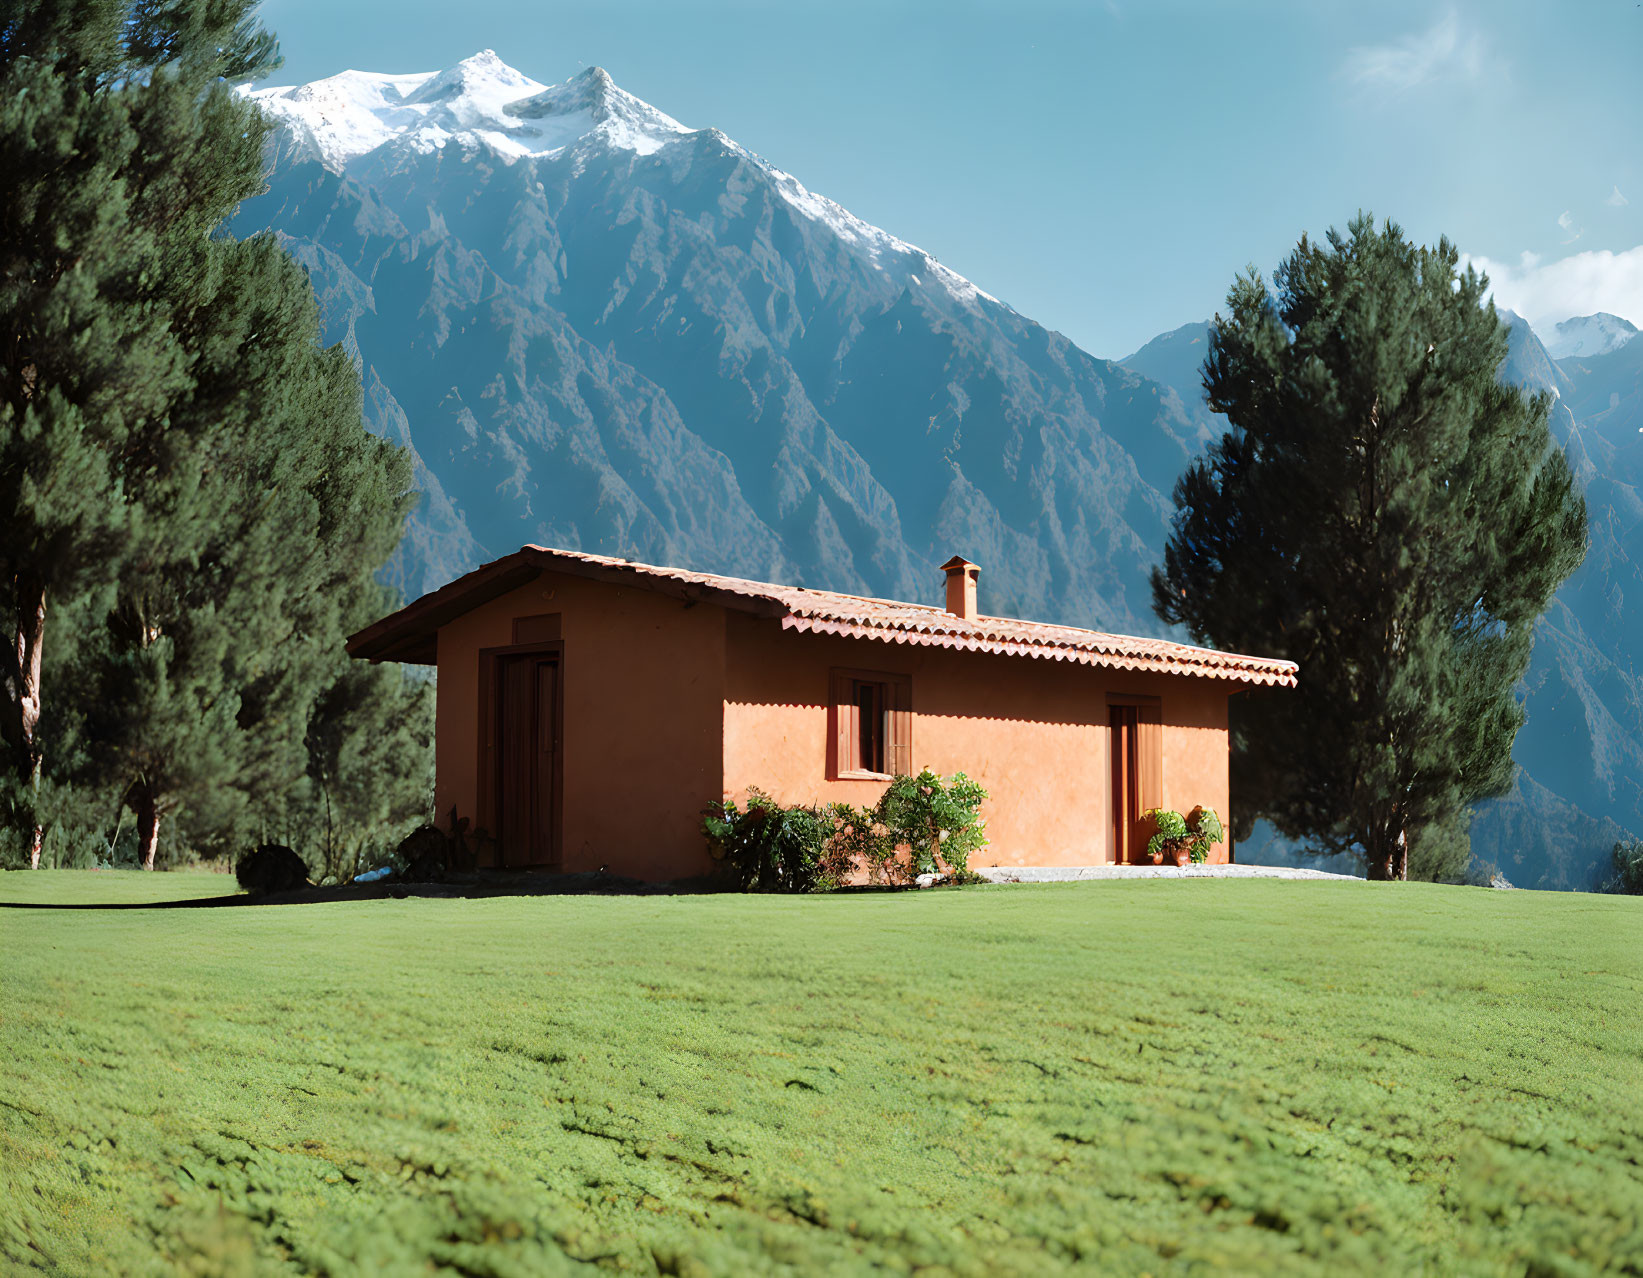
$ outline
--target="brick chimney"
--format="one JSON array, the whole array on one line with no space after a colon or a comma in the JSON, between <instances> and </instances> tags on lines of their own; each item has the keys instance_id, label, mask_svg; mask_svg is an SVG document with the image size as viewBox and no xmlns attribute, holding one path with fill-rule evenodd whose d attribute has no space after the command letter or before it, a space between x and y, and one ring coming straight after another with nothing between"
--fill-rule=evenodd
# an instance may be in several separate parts
<instances>
[{"instance_id":1,"label":"brick chimney","mask_svg":"<svg viewBox=\"0 0 1643 1278\"><path fill-rule=\"evenodd\" d=\"M980 570L978 566L959 556L955 556L941 567L946 575L946 611L969 622L977 618L977 584Z\"/></svg>"}]
</instances>

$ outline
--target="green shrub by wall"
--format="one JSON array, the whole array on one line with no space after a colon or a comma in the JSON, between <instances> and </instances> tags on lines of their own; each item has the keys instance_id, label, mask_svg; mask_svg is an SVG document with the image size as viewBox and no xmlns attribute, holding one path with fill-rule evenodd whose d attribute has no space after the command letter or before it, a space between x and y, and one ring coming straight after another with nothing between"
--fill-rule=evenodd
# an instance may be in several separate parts
<instances>
[{"instance_id":1,"label":"green shrub by wall","mask_svg":"<svg viewBox=\"0 0 1643 1278\"><path fill-rule=\"evenodd\" d=\"M874 807L856 807L847 803L784 807L764 792L750 789L745 808L729 799L710 805L704 814L703 829L711 853L741 890L802 892L834 889L861 875L873 885L906 886L931 873L957 882L969 878L968 861L987 841L979 806L987 798L985 789L961 772L946 779L927 768L916 776L895 777Z\"/></svg>"}]
</instances>

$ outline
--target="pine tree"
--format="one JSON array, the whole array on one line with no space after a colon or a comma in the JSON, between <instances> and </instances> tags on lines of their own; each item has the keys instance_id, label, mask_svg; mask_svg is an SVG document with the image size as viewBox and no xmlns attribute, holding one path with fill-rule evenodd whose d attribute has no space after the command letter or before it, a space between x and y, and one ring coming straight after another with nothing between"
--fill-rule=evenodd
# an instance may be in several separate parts
<instances>
[{"instance_id":1,"label":"pine tree","mask_svg":"<svg viewBox=\"0 0 1643 1278\"><path fill-rule=\"evenodd\" d=\"M1470 801L1506 791L1512 780L1511 746L1524 715L1514 690L1527 668L1535 622L1586 553L1586 513L1566 460L1549 435L1549 397L1528 398L1497 380L1508 342L1479 273L1459 270L1454 246L1416 247L1393 225L1361 215L1322 246L1303 239L1275 274L1276 296L1253 270L1238 279L1213 327L1203 374L1208 403L1231 427L1175 486L1177 513L1162 569L1153 573L1155 610L1203 643L1296 660L1299 687L1255 690L1234 699L1234 788L1244 826L1257 815L1322 852L1358 852L1374 878L1407 878L1412 841L1423 843L1416 866L1449 868Z\"/></svg>"},{"instance_id":2,"label":"pine tree","mask_svg":"<svg viewBox=\"0 0 1643 1278\"><path fill-rule=\"evenodd\" d=\"M135 816L144 866L152 869L163 820L186 805L195 850L228 851L274 811L305 775L310 710L341 653L345 618L356 598L380 596L371 578L397 543L408 507L409 467L404 453L363 430L358 372L341 349L320 350L317 308L305 272L266 235L242 242L223 237L213 241L213 270L223 283L200 318L216 340L195 363L193 393L175 403L164 434L173 457L145 486L149 509L163 511L163 537L147 538L122 572L108 626L106 658L88 721L100 772L118 779Z\"/></svg>"},{"instance_id":3,"label":"pine tree","mask_svg":"<svg viewBox=\"0 0 1643 1278\"><path fill-rule=\"evenodd\" d=\"M176 0L9 0L0 14L0 406L0 507L7 528L0 542L0 739L5 749L9 823L24 830L31 862L38 865L42 833L36 806L42 766L43 656L53 602L114 583L129 548L148 528L139 492L148 470L169 461L163 423L188 382L201 331L188 325L193 303L216 283L206 269L211 231L238 202L258 189L264 127L228 84L274 63L276 46L249 16L250 0L187 3Z\"/></svg>"},{"instance_id":4,"label":"pine tree","mask_svg":"<svg viewBox=\"0 0 1643 1278\"><path fill-rule=\"evenodd\" d=\"M62 745L62 778L89 795L115 795L135 816L143 864L152 868L167 819L176 815L196 851L225 851L286 814L311 762L307 741L316 699L336 679L345 622L381 594L372 577L397 544L410 498L406 455L362 429L358 372L341 348L321 349L318 311L307 276L269 234L236 241L221 228L239 200L260 189L265 122L229 82L271 62L274 43L251 19L249 0L21 5L0 24L0 129L24 181L0 211L13 262L1 299L20 334L0 373L16 396L0 404L0 494L13 500L20 535L0 547L7 623L18 637L5 712L15 790L38 864L43 739ZM43 619L53 598L69 605L76 619L75 682L52 691L59 731L41 735ZM396 794L421 791L421 769L410 759ZM89 182L95 198L75 203ZM67 221L52 205L66 197Z\"/></svg>"}]
</instances>

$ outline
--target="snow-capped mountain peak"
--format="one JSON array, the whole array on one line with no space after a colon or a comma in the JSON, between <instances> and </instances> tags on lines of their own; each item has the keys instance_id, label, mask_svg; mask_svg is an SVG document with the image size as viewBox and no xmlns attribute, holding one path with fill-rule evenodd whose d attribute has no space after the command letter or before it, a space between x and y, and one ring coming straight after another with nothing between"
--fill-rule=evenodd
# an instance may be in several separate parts
<instances>
[{"instance_id":1,"label":"snow-capped mountain peak","mask_svg":"<svg viewBox=\"0 0 1643 1278\"><path fill-rule=\"evenodd\" d=\"M1612 352L1632 340L1640 330L1626 319L1606 312L1599 312L1592 315L1575 317L1557 323L1551 340L1545 343L1550 356L1558 360L1577 357L1594 357Z\"/></svg>"},{"instance_id":2,"label":"snow-capped mountain peak","mask_svg":"<svg viewBox=\"0 0 1643 1278\"><path fill-rule=\"evenodd\" d=\"M605 118L612 114L619 114L626 108L637 108L660 119L670 119L633 96L619 89L603 67L593 66L566 81L533 95L510 103L507 109L509 114L529 118L585 112L596 118Z\"/></svg>"},{"instance_id":3,"label":"snow-capped mountain peak","mask_svg":"<svg viewBox=\"0 0 1643 1278\"><path fill-rule=\"evenodd\" d=\"M583 146L601 146L646 157L669 148L680 173L690 170L693 148L704 144L734 155L763 172L770 189L799 215L827 229L844 248L903 287L930 281L966 305L998 301L922 250L857 217L715 129L694 130L617 86L606 70L595 65L552 87L539 83L508 65L494 51L484 50L440 72L381 74L351 70L301 86L258 87L246 91L280 127L282 156L286 161L313 159L335 172L358 172L377 155L429 154L450 145L490 151L508 163L529 159L552 162L562 155L580 156Z\"/></svg>"},{"instance_id":4,"label":"snow-capped mountain peak","mask_svg":"<svg viewBox=\"0 0 1643 1278\"><path fill-rule=\"evenodd\" d=\"M514 69L487 49L438 72L385 75L351 70L304 85L260 87L248 92L288 132L296 151L309 151L327 167L339 172L384 146L405 146L424 153L451 143L488 147L507 160L556 154L591 134L616 147L648 154L689 129L617 87L603 68L594 67L559 85L547 86Z\"/></svg>"},{"instance_id":5,"label":"snow-capped mountain peak","mask_svg":"<svg viewBox=\"0 0 1643 1278\"><path fill-rule=\"evenodd\" d=\"M430 77L406 99L407 105L427 105L465 102L474 111L488 115L500 110L508 102L521 95L539 91L542 86L506 64L491 50L486 49Z\"/></svg>"},{"instance_id":6,"label":"snow-capped mountain peak","mask_svg":"<svg viewBox=\"0 0 1643 1278\"><path fill-rule=\"evenodd\" d=\"M611 143L648 155L676 137L692 130L638 98L620 89L602 67L594 66L561 84L509 103L505 109L506 115L522 121L590 121Z\"/></svg>"}]
</instances>

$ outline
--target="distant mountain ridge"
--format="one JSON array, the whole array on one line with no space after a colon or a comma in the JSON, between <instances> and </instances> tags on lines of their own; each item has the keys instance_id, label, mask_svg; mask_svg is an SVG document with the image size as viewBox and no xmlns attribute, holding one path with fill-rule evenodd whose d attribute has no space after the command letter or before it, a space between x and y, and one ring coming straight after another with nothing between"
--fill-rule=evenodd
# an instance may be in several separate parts
<instances>
[{"instance_id":1,"label":"distant mountain ridge","mask_svg":"<svg viewBox=\"0 0 1643 1278\"><path fill-rule=\"evenodd\" d=\"M1184 325L1118 363L1095 358L1004 304L916 247L866 223L714 129L693 129L624 91L597 67L554 86L525 77L488 50L438 72L394 76L352 71L307 85L251 90L278 125L270 190L241 209L237 232L272 228L311 271L331 340L342 341L361 363L369 424L411 448L424 497L393 567L402 590L415 596L528 541L867 594L936 602L942 561L955 551L981 563L984 610L1139 634L1167 633L1151 612L1147 575L1167 539L1174 479L1220 428L1198 385L1208 325ZM1643 827L1643 708L1633 651L1643 505L1637 498L1642 348L1601 315L1568 336L1604 352L1556 361L1518 320L1506 377L1558 393L1553 425L1580 467L1594 512L1594 559L1560 596L1537 647L1513 822L1479 820L1477 844L1522 885L1583 886L1595 831ZM1576 825L1511 858L1536 820Z\"/></svg>"}]
</instances>

